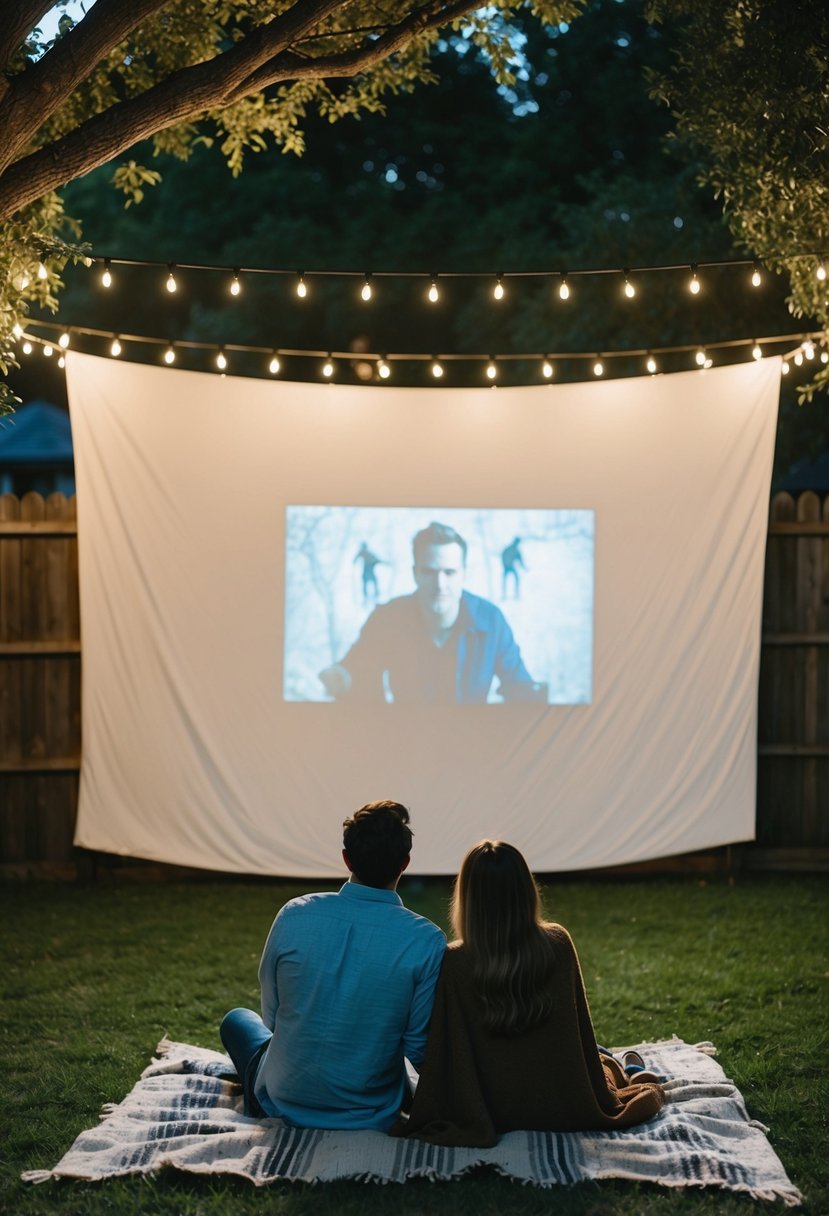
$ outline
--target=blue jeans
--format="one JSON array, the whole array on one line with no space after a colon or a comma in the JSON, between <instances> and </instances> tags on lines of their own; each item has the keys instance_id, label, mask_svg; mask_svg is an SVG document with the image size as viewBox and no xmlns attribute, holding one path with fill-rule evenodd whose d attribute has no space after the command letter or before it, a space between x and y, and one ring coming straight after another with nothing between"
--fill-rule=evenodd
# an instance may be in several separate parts
<instances>
[{"instance_id":1,"label":"blue jeans","mask_svg":"<svg viewBox=\"0 0 829 1216\"><path fill-rule=\"evenodd\" d=\"M225 1015L220 1026L220 1038L237 1071L243 1092L245 1113L254 1117L267 1117L267 1113L263 1110L254 1093L254 1087L259 1064L272 1036L259 1015L248 1008L235 1008Z\"/></svg>"}]
</instances>

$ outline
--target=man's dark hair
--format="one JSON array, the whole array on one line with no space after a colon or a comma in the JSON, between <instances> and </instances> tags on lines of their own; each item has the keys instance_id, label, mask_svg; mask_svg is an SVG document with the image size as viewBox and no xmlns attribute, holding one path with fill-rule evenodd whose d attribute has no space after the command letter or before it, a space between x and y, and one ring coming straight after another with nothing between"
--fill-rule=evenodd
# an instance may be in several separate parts
<instances>
[{"instance_id":1,"label":"man's dark hair","mask_svg":"<svg viewBox=\"0 0 829 1216\"><path fill-rule=\"evenodd\" d=\"M355 876L363 885L379 888L387 887L399 876L410 853L413 835L409 825L409 813L406 807L394 801L384 800L366 804L344 821L343 845Z\"/></svg>"},{"instance_id":2,"label":"man's dark hair","mask_svg":"<svg viewBox=\"0 0 829 1216\"><path fill-rule=\"evenodd\" d=\"M467 552L467 543L453 528L436 521L432 521L429 526L416 533L413 539L413 551L415 563L419 560L419 551L430 545L437 545L458 544L461 548L464 566L466 564Z\"/></svg>"}]
</instances>

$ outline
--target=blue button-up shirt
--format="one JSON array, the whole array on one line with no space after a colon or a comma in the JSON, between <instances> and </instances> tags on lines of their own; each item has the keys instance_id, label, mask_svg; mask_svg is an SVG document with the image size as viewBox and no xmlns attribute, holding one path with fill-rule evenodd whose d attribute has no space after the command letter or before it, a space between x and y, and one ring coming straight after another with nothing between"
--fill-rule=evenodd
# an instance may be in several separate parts
<instances>
[{"instance_id":1,"label":"blue button-up shirt","mask_svg":"<svg viewBox=\"0 0 829 1216\"><path fill-rule=\"evenodd\" d=\"M435 987L445 947L445 936L433 923L405 908L396 892L347 882L340 891L306 895L288 902L279 912L268 936L259 968L263 1021L274 1033L257 1071L255 1094L265 1112L304 1127L388 1129L400 1110L406 1084L404 1055L418 1067L424 1052Z\"/></svg>"}]
</instances>

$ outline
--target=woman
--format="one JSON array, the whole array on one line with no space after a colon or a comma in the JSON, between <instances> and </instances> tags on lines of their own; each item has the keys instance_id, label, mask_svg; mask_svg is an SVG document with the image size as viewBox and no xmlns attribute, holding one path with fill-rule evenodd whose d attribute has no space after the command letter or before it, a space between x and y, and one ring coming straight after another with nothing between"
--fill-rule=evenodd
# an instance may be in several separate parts
<instances>
[{"instance_id":1,"label":"woman","mask_svg":"<svg viewBox=\"0 0 829 1216\"><path fill-rule=\"evenodd\" d=\"M539 889L520 851L505 842L485 840L473 847L465 857L455 885L451 913L456 940L447 949L438 985L423 1068L408 1117L397 1122L392 1134L410 1135L439 1144L482 1147L495 1144L500 1134L515 1129L562 1131L626 1128L654 1117L666 1099L652 1073L646 1083L633 1083L615 1059L598 1052L576 951L564 927L542 921ZM632 1052L631 1068L641 1070L641 1057Z\"/></svg>"}]
</instances>

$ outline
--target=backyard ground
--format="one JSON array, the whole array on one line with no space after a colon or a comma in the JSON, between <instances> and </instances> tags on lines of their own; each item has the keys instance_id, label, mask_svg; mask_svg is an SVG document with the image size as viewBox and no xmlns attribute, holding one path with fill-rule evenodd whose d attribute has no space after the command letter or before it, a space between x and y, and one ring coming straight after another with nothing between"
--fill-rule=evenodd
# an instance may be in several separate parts
<instances>
[{"instance_id":1,"label":"backyard ground","mask_svg":"<svg viewBox=\"0 0 829 1216\"><path fill-rule=\"evenodd\" d=\"M453 1183L378 1187L356 1183L274 1186L262 1192L238 1180L203 1180L176 1173L96 1184L66 1181L33 1186L18 1181L21 1170L52 1167L82 1129L96 1125L102 1104L123 1099L163 1036L219 1049L217 1029L222 1014L235 1004L258 1004L257 960L273 915L287 898L326 883L213 880L176 884L6 885L0 890L3 923L1 1023L4 1061L0 1083L0 1212L23 1216L159 1213L165 1216L212 1216L266 1212L285 1216L399 1213L403 1216L532 1216L554 1210L558 1216L744 1215L762 1205L715 1190L673 1191L618 1182L547 1191L521 1187L485 1171ZM829 884L819 877L777 876L710 880L549 882L545 894L548 915L568 925L579 949L599 1041L616 1044L678 1035L687 1041L713 1040L725 1073L739 1085L751 1116L770 1126L770 1139L813 1216L829 1213L829 897ZM407 905L445 925L449 882L404 878L400 891Z\"/></svg>"}]
</instances>

